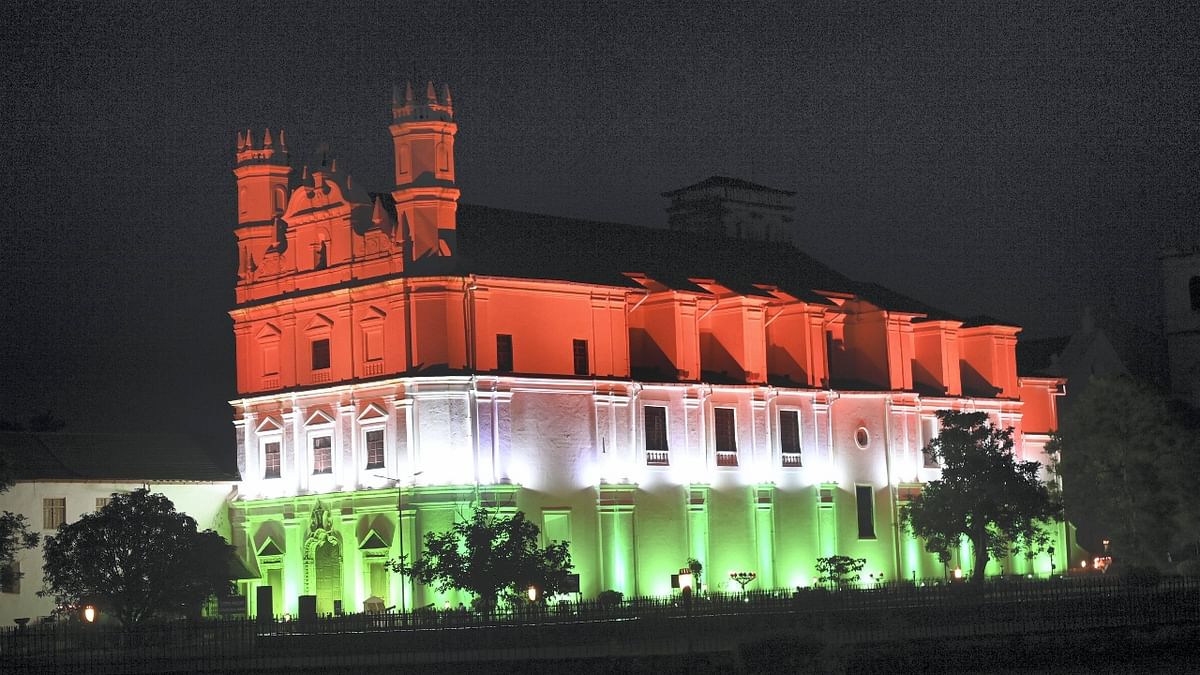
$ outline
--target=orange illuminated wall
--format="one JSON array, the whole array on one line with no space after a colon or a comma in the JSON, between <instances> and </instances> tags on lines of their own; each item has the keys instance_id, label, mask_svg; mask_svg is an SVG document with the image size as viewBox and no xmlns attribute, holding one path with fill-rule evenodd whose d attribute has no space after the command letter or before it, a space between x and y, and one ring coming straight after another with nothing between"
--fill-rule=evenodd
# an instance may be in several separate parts
<instances>
[{"instance_id":1,"label":"orange illuminated wall","mask_svg":"<svg viewBox=\"0 0 1200 675\"><path fill-rule=\"evenodd\" d=\"M958 330L962 323L957 321L932 320L913 323L914 355L912 362L912 377L914 387L919 390L951 396L960 396L962 392L960 358L958 344Z\"/></svg>"},{"instance_id":2,"label":"orange illuminated wall","mask_svg":"<svg viewBox=\"0 0 1200 675\"><path fill-rule=\"evenodd\" d=\"M1060 378L1020 377L1018 386L1022 405L1022 429L1025 434L1049 434L1057 431L1057 399L1065 394L1066 381Z\"/></svg>"},{"instance_id":3,"label":"orange illuminated wall","mask_svg":"<svg viewBox=\"0 0 1200 675\"><path fill-rule=\"evenodd\" d=\"M765 332L765 299L738 294L712 280L692 280L711 294L698 321L702 376L748 383L765 383L767 379Z\"/></svg>"},{"instance_id":4,"label":"orange illuminated wall","mask_svg":"<svg viewBox=\"0 0 1200 675\"><path fill-rule=\"evenodd\" d=\"M774 286L760 285L737 291L715 279L690 279L674 288L644 273L626 273L633 285L619 286L475 275L454 271L459 191L455 181L454 143L457 127L449 91L428 85L420 97L409 87L393 96L391 130L396 184L387 192L370 193L331 157L314 166L291 167L283 132L238 133L236 150L238 274L235 326L239 391L245 394L419 373L510 372L529 375L634 378L656 381L706 381L900 391L918 390L941 395L1019 396L1014 360L1017 328L994 326L963 328L958 321L920 321L921 315L887 310L853 294L819 291L804 300Z\"/></svg>"},{"instance_id":5,"label":"orange illuminated wall","mask_svg":"<svg viewBox=\"0 0 1200 675\"><path fill-rule=\"evenodd\" d=\"M958 338L961 361L962 384L964 392L969 395L990 396L1013 399L1018 398L1016 367L1016 336L1021 330L1016 327L991 325L960 329Z\"/></svg>"},{"instance_id":6,"label":"orange illuminated wall","mask_svg":"<svg viewBox=\"0 0 1200 675\"><path fill-rule=\"evenodd\" d=\"M828 387L828 373L824 324L826 307L803 302L793 296L773 287L762 286L778 300L769 306L765 329L768 374L773 378L796 386L813 387Z\"/></svg>"}]
</instances>

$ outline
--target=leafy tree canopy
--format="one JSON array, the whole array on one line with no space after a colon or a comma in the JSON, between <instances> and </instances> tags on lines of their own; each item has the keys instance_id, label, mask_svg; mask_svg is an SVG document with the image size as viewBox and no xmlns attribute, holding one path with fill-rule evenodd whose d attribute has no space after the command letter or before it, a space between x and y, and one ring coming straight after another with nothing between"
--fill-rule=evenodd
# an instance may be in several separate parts
<instances>
[{"instance_id":1,"label":"leafy tree canopy","mask_svg":"<svg viewBox=\"0 0 1200 675\"><path fill-rule=\"evenodd\" d=\"M1002 558L1013 544L1031 556L1050 543L1043 531L1050 522L1061 519L1061 505L1053 485L1042 481L1039 476L1041 465L1035 461L1018 461L1013 454L1013 430L996 428L985 413L938 411L942 429L925 450L937 456L942 466L941 478L927 483L920 494L902 509L902 517L911 532L925 540L927 549L946 563L964 536L972 542L974 551L973 579L982 581L988 558Z\"/></svg>"},{"instance_id":2,"label":"leafy tree canopy","mask_svg":"<svg viewBox=\"0 0 1200 675\"><path fill-rule=\"evenodd\" d=\"M524 595L530 586L538 587L544 597L559 592L572 568L568 542L554 542L543 548L538 545L539 529L520 512L506 518L484 508L476 508L469 519L458 522L445 532L426 532L424 539L424 553L415 563L410 564L405 557L389 561L389 569L445 592L452 589L468 591L478 596L484 608L493 608L498 598L514 600Z\"/></svg>"},{"instance_id":3,"label":"leafy tree canopy","mask_svg":"<svg viewBox=\"0 0 1200 675\"><path fill-rule=\"evenodd\" d=\"M830 586L836 589L843 589L855 583L859 580L860 573L865 566L866 559L840 555L817 558L815 567L818 574L818 583Z\"/></svg>"},{"instance_id":4,"label":"leafy tree canopy","mask_svg":"<svg viewBox=\"0 0 1200 675\"><path fill-rule=\"evenodd\" d=\"M15 581L17 573L13 564L17 552L37 545L39 538L36 532L31 531L25 516L5 510L0 513L0 586L8 586ZM12 484L12 475L7 454L0 447L0 495L8 491Z\"/></svg>"},{"instance_id":5,"label":"leafy tree canopy","mask_svg":"<svg viewBox=\"0 0 1200 675\"><path fill-rule=\"evenodd\" d=\"M114 493L107 505L73 523L60 526L55 535L48 537L44 549L45 594L51 595L63 606L95 605L103 613L115 615L126 627L156 616L183 614L195 615L210 596L230 593L230 564L233 548L213 530L198 531L195 519L176 511L172 502L164 495L140 489L130 493Z\"/></svg>"},{"instance_id":6,"label":"leafy tree canopy","mask_svg":"<svg viewBox=\"0 0 1200 675\"><path fill-rule=\"evenodd\" d=\"M1080 526L1080 536L1089 548L1098 552L1101 539L1110 539L1115 564L1167 566L1171 549L1188 548L1197 541L1197 509L1194 495L1198 467L1194 449L1196 434L1173 414L1165 397L1155 389L1127 377L1093 378L1064 416L1058 435L1050 448L1061 453L1056 469L1062 477L1069 518Z\"/></svg>"}]
</instances>

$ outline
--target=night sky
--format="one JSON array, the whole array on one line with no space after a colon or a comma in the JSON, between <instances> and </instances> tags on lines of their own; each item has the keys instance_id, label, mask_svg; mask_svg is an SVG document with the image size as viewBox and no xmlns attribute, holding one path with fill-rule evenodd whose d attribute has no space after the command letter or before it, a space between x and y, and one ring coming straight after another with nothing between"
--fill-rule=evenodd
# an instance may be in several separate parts
<instances>
[{"instance_id":1,"label":"night sky","mask_svg":"<svg viewBox=\"0 0 1200 675\"><path fill-rule=\"evenodd\" d=\"M228 430L234 385L231 320L235 264L233 150L237 129L286 128L294 163L301 164L323 145L371 189L390 189L389 99L392 84L409 78L450 83L458 116L457 169L464 202L567 216L664 226L663 192L720 173L797 191L797 245L848 276L876 282L958 314L986 314L1020 323L1033 338L1070 332L1082 307L1114 307L1122 316L1158 329L1158 251L1180 240L1198 240L1200 13L1193 4L1084 2L1071 9L1055 3L940 3L933 9L786 2L774 10L743 5L543 2L536 11L511 3L429 2L418 3L282 5L11 2L0 8L0 143L5 171L0 247L4 295L0 308L0 417L19 420L46 408L66 419L71 430Z\"/></svg>"}]
</instances>

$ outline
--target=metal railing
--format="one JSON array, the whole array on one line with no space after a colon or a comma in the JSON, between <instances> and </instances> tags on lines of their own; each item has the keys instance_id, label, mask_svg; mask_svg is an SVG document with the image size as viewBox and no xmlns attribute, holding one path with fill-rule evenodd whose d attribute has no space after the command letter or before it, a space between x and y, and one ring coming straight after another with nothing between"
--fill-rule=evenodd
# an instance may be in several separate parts
<instances>
[{"instance_id":1,"label":"metal railing","mask_svg":"<svg viewBox=\"0 0 1200 675\"><path fill-rule=\"evenodd\" d=\"M291 622L226 619L157 622L126 629L113 625L64 622L0 630L0 669L21 672L135 673L273 669L320 666L337 669L363 666L545 659L610 658L615 655L704 653L736 649L739 644L771 635L814 635L832 645L850 646L888 641L979 637L1200 623L1200 579L1169 577L1155 584L1139 585L1104 576L1048 580L1012 579L981 584L892 582L875 588L832 591L817 589L758 591L695 597L635 598L616 603L592 601L510 609L484 614L460 610L330 616Z\"/></svg>"}]
</instances>

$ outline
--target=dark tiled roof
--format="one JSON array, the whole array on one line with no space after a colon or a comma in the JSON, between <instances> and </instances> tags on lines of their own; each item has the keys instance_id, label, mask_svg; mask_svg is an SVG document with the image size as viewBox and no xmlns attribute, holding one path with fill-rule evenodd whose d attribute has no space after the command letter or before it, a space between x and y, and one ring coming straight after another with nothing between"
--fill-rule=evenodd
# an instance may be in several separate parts
<instances>
[{"instance_id":1,"label":"dark tiled roof","mask_svg":"<svg viewBox=\"0 0 1200 675\"><path fill-rule=\"evenodd\" d=\"M625 274L638 271L674 289L700 291L688 278L709 278L735 291L751 295L764 295L753 284L771 284L805 301L828 305L828 301L813 290L851 292L887 309L928 314L938 318L955 318L950 314L878 285L853 281L787 243L755 241L614 223L604 223L463 204L458 207L458 250L455 272L508 277L560 280L638 288Z\"/></svg>"},{"instance_id":2,"label":"dark tiled roof","mask_svg":"<svg viewBox=\"0 0 1200 675\"><path fill-rule=\"evenodd\" d=\"M219 467L211 458L225 451L225 446L193 436L174 434L109 434L0 432L0 452L4 452L14 480L153 480L221 481L237 480L237 475Z\"/></svg>"},{"instance_id":3,"label":"dark tiled roof","mask_svg":"<svg viewBox=\"0 0 1200 675\"><path fill-rule=\"evenodd\" d=\"M735 178L720 176L712 176L696 184L661 193L662 197L671 197L681 193L713 187L729 187L772 192L792 196L796 194L795 192L766 186Z\"/></svg>"}]
</instances>

